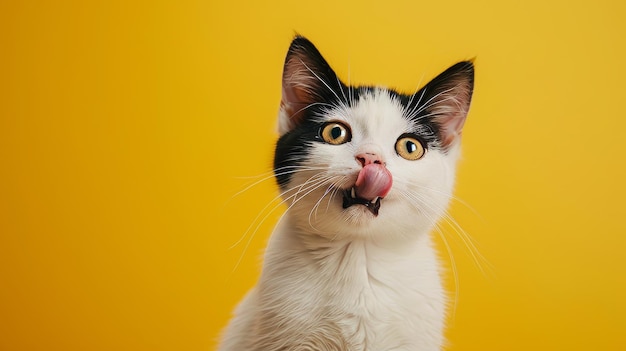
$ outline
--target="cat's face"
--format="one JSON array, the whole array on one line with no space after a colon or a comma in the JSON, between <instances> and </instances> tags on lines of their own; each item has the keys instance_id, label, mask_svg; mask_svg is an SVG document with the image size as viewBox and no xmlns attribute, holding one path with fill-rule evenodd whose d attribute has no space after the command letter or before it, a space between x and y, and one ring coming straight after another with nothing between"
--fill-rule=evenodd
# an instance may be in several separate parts
<instances>
[{"instance_id":1,"label":"cat's face","mask_svg":"<svg viewBox=\"0 0 626 351\"><path fill-rule=\"evenodd\" d=\"M297 37L292 44L286 59L283 80L283 95L279 120L280 138L276 146L275 173L288 209L298 226L323 236L366 236L385 231L401 235L428 230L444 212L452 191L461 130L469 107L473 85L473 65L469 62L463 62L451 67L413 95L404 95L388 89L367 87L349 87L342 83L312 44L302 37Z\"/></svg>"}]
</instances>

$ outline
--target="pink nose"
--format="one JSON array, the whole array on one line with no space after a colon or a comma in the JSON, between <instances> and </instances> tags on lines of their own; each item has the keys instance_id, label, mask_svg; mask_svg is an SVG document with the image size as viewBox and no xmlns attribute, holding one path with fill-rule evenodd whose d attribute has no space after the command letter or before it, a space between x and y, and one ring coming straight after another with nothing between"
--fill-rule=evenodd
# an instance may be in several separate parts
<instances>
[{"instance_id":1,"label":"pink nose","mask_svg":"<svg viewBox=\"0 0 626 351\"><path fill-rule=\"evenodd\" d=\"M367 153L363 153L356 155L356 159L361 165L363 167L370 164L381 164L383 163L380 156L375 153L365 152Z\"/></svg>"}]
</instances>

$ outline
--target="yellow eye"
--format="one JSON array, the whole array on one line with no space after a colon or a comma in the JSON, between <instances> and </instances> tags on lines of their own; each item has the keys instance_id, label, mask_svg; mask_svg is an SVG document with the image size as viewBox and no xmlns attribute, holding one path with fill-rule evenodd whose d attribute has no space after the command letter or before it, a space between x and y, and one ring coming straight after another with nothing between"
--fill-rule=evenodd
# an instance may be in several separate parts
<instances>
[{"instance_id":1,"label":"yellow eye","mask_svg":"<svg viewBox=\"0 0 626 351\"><path fill-rule=\"evenodd\" d=\"M329 122L322 127L321 132L321 136L324 141L330 144L336 145L343 144L351 140L351 133L348 127L342 123L338 122Z\"/></svg>"},{"instance_id":2,"label":"yellow eye","mask_svg":"<svg viewBox=\"0 0 626 351\"><path fill-rule=\"evenodd\" d=\"M423 157L425 153L425 150L422 144L417 138L410 136L401 136L396 143L396 152L402 157L408 160L417 160Z\"/></svg>"}]
</instances>

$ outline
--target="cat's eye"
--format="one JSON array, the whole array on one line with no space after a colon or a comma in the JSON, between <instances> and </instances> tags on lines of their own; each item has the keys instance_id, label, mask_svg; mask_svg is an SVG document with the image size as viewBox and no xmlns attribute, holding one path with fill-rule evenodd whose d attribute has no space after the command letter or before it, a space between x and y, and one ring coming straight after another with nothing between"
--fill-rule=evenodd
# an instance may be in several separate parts
<instances>
[{"instance_id":1,"label":"cat's eye","mask_svg":"<svg viewBox=\"0 0 626 351\"><path fill-rule=\"evenodd\" d=\"M323 140L330 144L337 145L346 143L351 140L351 133L349 128L344 124L340 122L329 122L322 126L320 134Z\"/></svg>"},{"instance_id":2,"label":"cat's eye","mask_svg":"<svg viewBox=\"0 0 626 351\"><path fill-rule=\"evenodd\" d=\"M425 149L423 145L420 140L413 136L409 134L410 135L404 135L399 138L396 143L396 151L398 155L408 160L417 160L422 158L425 153Z\"/></svg>"}]
</instances>

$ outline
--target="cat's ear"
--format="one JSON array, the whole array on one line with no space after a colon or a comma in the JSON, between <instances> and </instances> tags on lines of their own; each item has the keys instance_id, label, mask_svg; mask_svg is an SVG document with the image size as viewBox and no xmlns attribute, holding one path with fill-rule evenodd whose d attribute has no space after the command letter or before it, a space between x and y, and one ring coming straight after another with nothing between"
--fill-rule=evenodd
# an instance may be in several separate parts
<instances>
[{"instance_id":1,"label":"cat's ear","mask_svg":"<svg viewBox=\"0 0 626 351\"><path fill-rule=\"evenodd\" d=\"M342 87L335 73L314 45L307 39L301 36L296 36L292 41L285 60L282 81L282 95L279 120L279 131L281 135L291 130L302 122L309 114L307 109L317 103L329 103L339 92Z\"/></svg>"},{"instance_id":2,"label":"cat's ear","mask_svg":"<svg viewBox=\"0 0 626 351\"><path fill-rule=\"evenodd\" d=\"M416 107L424 112L419 115L428 115L439 127L439 134L441 145L445 148L458 141L470 106L474 83L474 64L470 61L463 61L452 66L429 82L427 85L417 92L415 98L411 101L419 101L418 103L424 105Z\"/></svg>"}]
</instances>

